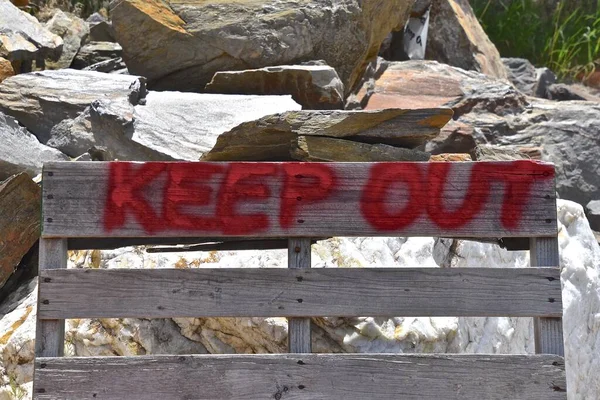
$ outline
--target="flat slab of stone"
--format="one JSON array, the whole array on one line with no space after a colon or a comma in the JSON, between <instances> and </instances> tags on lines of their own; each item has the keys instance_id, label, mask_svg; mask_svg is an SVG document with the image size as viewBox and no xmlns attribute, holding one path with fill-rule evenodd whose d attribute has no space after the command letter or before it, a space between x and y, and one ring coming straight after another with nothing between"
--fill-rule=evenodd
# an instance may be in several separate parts
<instances>
[{"instance_id":1,"label":"flat slab of stone","mask_svg":"<svg viewBox=\"0 0 600 400\"><path fill-rule=\"evenodd\" d=\"M12 116L36 135L42 143L46 143L50 137L50 131L57 124L66 119L72 119L76 117L90 105L94 100L124 98L135 104L146 95L145 78L135 76L99 73L99 72L65 69L63 70L36 72L18 75L7 79L0 85L0 111Z\"/></svg>"},{"instance_id":2,"label":"flat slab of stone","mask_svg":"<svg viewBox=\"0 0 600 400\"><path fill-rule=\"evenodd\" d=\"M36 137L18 124L14 118L7 116L0 112L0 180L6 179L10 176L23 172L29 174L32 178L41 173L44 162L60 161L68 161L69 157L57 150L40 143Z\"/></svg>"},{"instance_id":3,"label":"flat slab of stone","mask_svg":"<svg viewBox=\"0 0 600 400\"><path fill-rule=\"evenodd\" d=\"M40 235L41 191L38 185L26 174L19 174L0 183L0 255L0 289L12 274L22 258L36 242Z\"/></svg>"},{"instance_id":4,"label":"flat slab of stone","mask_svg":"<svg viewBox=\"0 0 600 400\"><path fill-rule=\"evenodd\" d=\"M217 72L205 89L209 93L244 94L269 95L283 95L288 94L305 109L343 109L344 91L344 86L334 68L324 65L285 65L251 70Z\"/></svg>"},{"instance_id":5,"label":"flat slab of stone","mask_svg":"<svg viewBox=\"0 0 600 400\"><path fill-rule=\"evenodd\" d=\"M315 136L337 138L375 144L386 144L401 147L413 148L438 135L440 130L452 117L452 109L423 109L417 110L388 109L373 111L312 111L308 110L272 115L250 122L243 123L219 137L215 146L202 160L210 161L253 160L290 160L290 144L300 136Z\"/></svg>"},{"instance_id":6,"label":"flat slab of stone","mask_svg":"<svg viewBox=\"0 0 600 400\"><path fill-rule=\"evenodd\" d=\"M36 18L22 11L8 1L0 1L0 56L12 61L18 61L33 60L42 58L59 59L62 50L63 41L60 37L52 33L38 22Z\"/></svg>"},{"instance_id":7,"label":"flat slab of stone","mask_svg":"<svg viewBox=\"0 0 600 400\"><path fill-rule=\"evenodd\" d=\"M335 138L314 136L299 136L296 140L292 141L291 158L301 161L328 162L380 162L403 161L429 161L430 154L422 151L391 146L383 144L371 144Z\"/></svg>"}]
</instances>

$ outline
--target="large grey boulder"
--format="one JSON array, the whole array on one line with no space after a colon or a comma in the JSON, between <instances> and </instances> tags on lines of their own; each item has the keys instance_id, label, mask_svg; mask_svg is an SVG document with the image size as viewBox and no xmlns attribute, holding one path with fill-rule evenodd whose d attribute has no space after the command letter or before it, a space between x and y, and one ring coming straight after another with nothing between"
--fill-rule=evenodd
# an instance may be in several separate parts
<instances>
[{"instance_id":1,"label":"large grey boulder","mask_svg":"<svg viewBox=\"0 0 600 400\"><path fill-rule=\"evenodd\" d=\"M240 1L228 0L216 2L197 1L115 0L111 4L111 18L117 39L124 49L124 58L131 72L147 77L157 89L195 91L201 90L217 71L246 69L277 65L296 64L303 61L323 59L338 72L348 92L359 80L369 60L377 55L381 43L390 31L404 28L413 0L292 0Z\"/></svg>"},{"instance_id":2,"label":"large grey boulder","mask_svg":"<svg viewBox=\"0 0 600 400\"><path fill-rule=\"evenodd\" d=\"M12 175L24 172L33 178L41 172L44 163L54 161L68 161L69 157L55 149L44 145L39 142L35 136L19 125L17 121L10 117L0 112L0 181L7 178Z\"/></svg>"},{"instance_id":3,"label":"large grey boulder","mask_svg":"<svg viewBox=\"0 0 600 400\"><path fill-rule=\"evenodd\" d=\"M60 37L52 33L40 24L36 18L22 11L13 5L10 1L2 0L0 3L0 56L12 61L27 61L48 58L55 60L59 58L62 51L63 41Z\"/></svg>"},{"instance_id":4,"label":"large grey boulder","mask_svg":"<svg viewBox=\"0 0 600 400\"><path fill-rule=\"evenodd\" d=\"M89 29L84 20L74 15L57 10L53 17L46 24L46 28L51 32L59 36L63 39L63 50L59 59L55 62L51 61L46 63L46 66L51 69L69 68L77 53L89 34Z\"/></svg>"},{"instance_id":5,"label":"large grey boulder","mask_svg":"<svg viewBox=\"0 0 600 400\"><path fill-rule=\"evenodd\" d=\"M104 98L96 100L78 117L73 120L65 120L53 129L48 144L73 157L90 151L95 158L106 160L197 160L214 146L219 135L244 122L254 120L269 114L301 109L289 96L257 96L202 94L173 92L149 92L143 104L133 105L124 98L110 99Z\"/></svg>"},{"instance_id":6,"label":"large grey boulder","mask_svg":"<svg viewBox=\"0 0 600 400\"><path fill-rule=\"evenodd\" d=\"M62 120L75 118L89 106L94 100L101 99L107 100L121 98L128 99L130 103L135 104L144 97L146 92L145 81L142 77L66 69L64 70L36 72L27 74L21 74L7 79L0 84L0 110L15 118L37 136L42 143L47 142L50 137L50 130Z\"/></svg>"}]
</instances>

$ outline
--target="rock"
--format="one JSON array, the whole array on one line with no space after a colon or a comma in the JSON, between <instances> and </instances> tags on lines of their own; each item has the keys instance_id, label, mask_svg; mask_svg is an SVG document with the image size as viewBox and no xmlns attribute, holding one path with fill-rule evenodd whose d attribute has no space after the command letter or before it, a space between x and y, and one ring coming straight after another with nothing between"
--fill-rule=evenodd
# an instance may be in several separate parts
<instances>
[{"instance_id":1,"label":"rock","mask_svg":"<svg viewBox=\"0 0 600 400\"><path fill-rule=\"evenodd\" d=\"M600 200L592 200L585 206L586 215L589 221L591 229L595 231L600 231Z\"/></svg>"},{"instance_id":2,"label":"rock","mask_svg":"<svg viewBox=\"0 0 600 400\"><path fill-rule=\"evenodd\" d=\"M551 100L560 101L579 100L596 102L600 102L600 96L596 96L586 87L580 84L553 84L548 87L546 93L546 97Z\"/></svg>"},{"instance_id":3,"label":"rock","mask_svg":"<svg viewBox=\"0 0 600 400\"><path fill-rule=\"evenodd\" d=\"M295 65L297 66L285 66L269 67L251 70L217 72L206 87L206 91L212 93L237 94L275 95L290 94L295 101L305 109L343 109L344 87L335 70L328 66Z\"/></svg>"},{"instance_id":4,"label":"rock","mask_svg":"<svg viewBox=\"0 0 600 400\"><path fill-rule=\"evenodd\" d=\"M41 173L44 162L58 161L69 161L68 157L57 150L40 143L35 136L22 127L12 118L7 116L0 112L0 180L3 180L12 175L24 172L33 177Z\"/></svg>"},{"instance_id":5,"label":"rock","mask_svg":"<svg viewBox=\"0 0 600 400\"><path fill-rule=\"evenodd\" d=\"M529 159L526 155L522 153L515 149L508 147L503 147L487 145L478 145L475 150L476 155L475 159L478 161L509 161L523 159Z\"/></svg>"},{"instance_id":6,"label":"rock","mask_svg":"<svg viewBox=\"0 0 600 400\"><path fill-rule=\"evenodd\" d=\"M404 147L415 147L438 135L440 128L444 126L452 116L452 111L448 109L430 109L414 110L389 109L376 111L301 111L272 115L253 121L244 123L219 136L215 147L202 158L207 161L290 160L290 143L300 136L321 136L365 142L386 144Z\"/></svg>"},{"instance_id":7,"label":"rock","mask_svg":"<svg viewBox=\"0 0 600 400\"><path fill-rule=\"evenodd\" d=\"M15 71L11 62L4 58L0 57L0 83L7 78L8 78L15 75L18 71Z\"/></svg>"},{"instance_id":8,"label":"rock","mask_svg":"<svg viewBox=\"0 0 600 400\"><path fill-rule=\"evenodd\" d=\"M0 110L15 118L37 136L42 143L49 141L51 129L61 121L75 118L91 104L95 99L108 99L124 98L135 104L144 97L146 92L145 79L140 77L65 69L67 70L47 71L18 75L4 81L0 86Z\"/></svg>"},{"instance_id":9,"label":"rock","mask_svg":"<svg viewBox=\"0 0 600 400\"><path fill-rule=\"evenodd\" d=\"M431 154L416 150L396 147L383 144L370 144L328 137L310 136L300 136L292 141L291 158L302 161L341 162L372 162L395 161L428 161Z\"/></svg>"},{"instance_id":10,"label":"rock","mask_svg":"<svg viewBox=\"0 0 600 400\"><path fill-rule=\"evenodd\" d=\"M117 58L122 57L122 48L118 43L108 42L91 42L81 47L71 65L72 68L77 69L83 69L91 65Z\"/></svg>"},{"instance_id":11,"label":"rock","mask_svg":"<svg viewBox=\"0 0 600 400\"><path fill-rule=\"evenodd\" d=\"M107 73L122 73L124 70L124 74L128 74L128 71L124 62L121 58L114 58L91 65L82 69L88 71L93 71Z\"/></svg>"},{"instance_id":12,"label":"rock","mask_svg":"<svg viewBox=\"0 0 600 400\"><path fill-rule=\"evenodd\" d=\"M333 3L329 0L304 0L244 2L222 1L217 3L195 1L191 2L148 0L125 0L112 2L111 17L117 40L123 47L123 57L131 72L148 78L153 87L162 90L200 90L210 81L215 72L219 71L262 68L266 66L295 64L310 60L324 60L337 71L348 93L357 83L370 59L375 57L383 40L389 32L403 27L413 2L408 0L340 0Z\"/></svg>"},{"instance_id":13,"label":"rock","mask_svg":"<svg viewBox=\"0 0 600 400\"><path fill-rule=\"evenodd\" d=\"M500 58L499 52L489 39L478 21L468 0L431 0L430 18L426 51L426 59L434 60L467 70L475 70L490 76L503 79L507 79L507 72Z\"/></svg>"},{"instance_id":14,"label":"rock","mask_svg":"<svg viewBox=\"0 0 600 400\"><path fill-rule=\"evenodd\" d=\"M557 82L557 78L555 74L549 69L544 67L545 68L536 68L536 76L537 84L535 94L536 97L544 98L548 98L547 91L548 87L553 84Z\"/></svg>"},{"instance_id":15,"label":"rock","mask_svg":"<svg viewBox=\"0 0 600 400\"><path fill-rule=\"evenodd\" d=\"M78 118L61 122L53 129L48 144L73 157L92 150L92 157L101 160L197 160L214 146L219 135L244 122L253 120L269 114L291 110L299 110L300 106L288 96L253 96L206 94L171 92L149 92L145 99L145 104L139 104L135 106L124 98L95 100Z\"/></svg>"},{"instance_id":16,"label":"rock","mask_svg":"<svg viewBox=\"0 0 600 400\"><path fill-rule=\"evenodd\" d=\"M472 126L457 121L451 120L447 125L442 128L440 135L427 143L426 150L432 154L439 155L446 153L453 154L470 154L473 158L475 154L475 149L477 145L474 136L474 130Z\"/></svg>"},{"instance_id":17,"label":"rock","mask_svg":"<svg viewBox=\"0 0 600 400\"><path fill-rule=\"evenodd\" d=\"M443 154L432 155L429 160L429 161L434 162L451 162L468 161L472 161L472 158L470 154L450 153L441 153Z\"/></svg>"},{"instance_id":18,"label":"rock","mask_svg":"<svg viewBox=\"0 0 600 400\"><path fill-rule=\"evenodd\" d=\"M58 59L62 53L63 42L60 37L52 33L45 28L32 16L22 11L10 2L6 1L0 1L0 56L11 61L23 61L36 60L48 58L54 60Z\"/></svg>"},{"instance_id":19,"label":"rock","mask_svg":"<svg viewBox=\"0 0 600 400\"><path fill-rule=\"evenodd\" d=\"M533 97L537 90L537 84L538 82L536 68L528 60L520 58L502 58L502 61L507 69L509 81L519 90L523 93Z\"/></svg>"},{"instance_id":20,"label":"rock","mask_svg":"<svg viewBox=\"0 0 600 400\"><path fill-rule=\"evenodd\" d=\"M433 61L423 61L417 60L402 62L388 62L380 60L374 80L365 84L358 92L356 96L358 101L368 110L387 108L400 108L411 109L429 107L452 107L455 111L461 114L482 106L489 108L493 105L494 110L500 114L524 107L527 103L526 97L506 82L498 80L476 72L463 70Z\"/></svg>"},{"instance_id":21,"label":"rock","mask_svg":"<svg viewBox=\"0 0 600 400\"><path fill-rule=\"evenodd\" d=\"M40 225L41 191L38 185L34 183L27 174L23 173L14 176L0 183L0 255L0 289L12 274L22 258L37 241L41 230Z\"/></svg>"},{"instance_id":22,"label":"rock","mask_svg":"<svg viewBox=\"0 0 600 400\"><path fill-rule=\"evenodd\" d=\"M89 27L90 34L89 35L89 40L93 42L116 42L112 25L105 17L100 14L96 12L88 17L86 21Z\"/></svg>"},{"instance_id":23,"label":"rock","mask_svg":"<svg viewBox=\"0 0 600 400\"><path fill-rule=\"evenodd\" d=\"M85 21L72 14L67 13L57 10L51 20L46 23L46 28L51 32L59 36L63 39L63 50L59 59L55 62L47 62L46 65L49 69L61 69L70 67L77 53L89 34L89 29Z\"/></svg>"}]
</instances>

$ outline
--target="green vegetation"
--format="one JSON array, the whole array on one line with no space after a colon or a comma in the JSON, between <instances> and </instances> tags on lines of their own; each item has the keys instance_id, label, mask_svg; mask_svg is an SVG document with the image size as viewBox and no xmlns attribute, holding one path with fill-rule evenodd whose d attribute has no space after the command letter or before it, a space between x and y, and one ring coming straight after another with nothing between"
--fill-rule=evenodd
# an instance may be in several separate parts
<instances>
[{"instance_id":1,"label":"green vegetation","mask_svg":"<svg viewBox=\"0 0 600 400\"><path fill-rule=\"evenodd\" d=\"M555 1L529 0L471 0L472 4L477 16L488 35L503 57L520 57L528 59L537 66L548 66L562 79L581 79L600 67L600 0Z\"/></svg>"}]
</instances>

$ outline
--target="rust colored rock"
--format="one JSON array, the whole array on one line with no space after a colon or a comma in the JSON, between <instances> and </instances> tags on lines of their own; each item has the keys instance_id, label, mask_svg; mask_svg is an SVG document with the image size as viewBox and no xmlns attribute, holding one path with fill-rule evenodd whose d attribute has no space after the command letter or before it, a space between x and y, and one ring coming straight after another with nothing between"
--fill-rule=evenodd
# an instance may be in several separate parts
<instances>
[{"instance_id":1,"label":"rust colored rock","mask_svg":"<svg viewBox=\"0 0 600 400\"><path fill-rule=\"evenodd\" d=\"M442 154L432 155L429 161L434 162L453 162L472 161L472 158L470 154L452 153L444 153Z\"/></svg>"},{"instance_id":2,"label":"rust colored rock","mask_svg":"<svg viewBox=\"0 0 600 400\"><path fill-rule=\"evenodd\" d=\"M506 81L491 78L483 74L458 68L432 61L385 62L380 60L373 78L365 83L355 96L355 101L359 103L367 110L390 108L417 109L422 108L452 107L456 114L462 115L480 107L484 107L489 111L494 111L502 113L516 108L520 109L527 103L525 95L519 92Z\"/></svg>"},{"instance_id":3,"label":"rust colored rock","mask_svg":"<svg viewBox=\"0 0 600 400\"><path fill-rule=\"evenodd\" d=\"M1 82L5 79L15 75L16 73L11 62L1 57L0 58L0 82Z\"/></svg>"},{"instance_id":4,"label":"rust colored rock","mask_svg":"<svg viewBox=\"0 0 600 400\"><path fill-rule=\"evenodd\" d=\"M295 101L301 105L303 109L323 110L330 109L343 109L344 87L335 69L325 65L291 65L289 66L280 66L249 70L217 72L210 83L206 87L206 91L212 93L259 95L283 95L290 94Z\"/></svg>"},{"instance_id":5,"label":"rust colored rock","mask_svg":"<svg viewBox=\"0 0 600 400\"><path fill-rule=\"evenodd\" d=\"M29 5L29 0L11 0L12 3L17 7L25 7Z\"/></svg>"},{"instance_id":6,"label":"rust colored rock","mask_svg":"<svg viewBox=\"0 0 600 400\"><path fill-rule=\"evenodd\" d=\"M426 51L426 59L434 60L468 70L474 70L496 78L506 79L508 74L497 49L488 37L479 23L468 0L432 0L430 15L430 21Z\"/></svg>"},{"instance_id":7,"label":"rust colored rock","mask_svg":"<svg viewBox=\"0 0 600 400\"><path fill-rule=\"evenodd\" d=\"M0 183L0 288L12 274L22 258L36 242L40 235L40 225L41 191L38 185L34 183L27 174L22 173L14 176Z\"/></svg>"}]
</instances>

